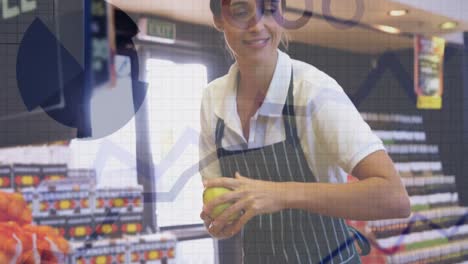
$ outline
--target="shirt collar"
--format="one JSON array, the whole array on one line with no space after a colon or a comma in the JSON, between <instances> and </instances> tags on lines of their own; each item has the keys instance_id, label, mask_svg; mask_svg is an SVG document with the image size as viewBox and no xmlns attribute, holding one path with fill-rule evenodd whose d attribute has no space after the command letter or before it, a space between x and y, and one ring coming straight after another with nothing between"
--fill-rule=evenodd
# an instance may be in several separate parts
<instances>
[{"instance_id":1,"label":"shirt collar","mask_svg":"<svg viewBox=\"0 0 468 264\"><path fill-rule=\"evenodd\" d=\"M265 98L263 103L259 109L258 114L265 116L278 117L282 115L283 107L286 101L287 96L290 83L291 73L291 61L290 57L286 54L278 50L278 59L273 76L272 80L269 87Z\"/></svg>"},{"instance_id":2,"label":"shirt collar","mask_svg":"<svg viewBox=\"0 0 468 264\"><path fill-rule=\"evenodd\" d=\"M278 51L278 58L272 80L263 103L259 109L258 114L263 116L278 117L282 115L282 110L285 103L289 87L291 75L291 69L292 63L290 57L285 53L279 50ZM231 67L222 84L223 87L219 87L220 97L215 108L215 114L220 118L224 120L226 124L231 124L238 123L240 126L240 121L237 112L236 93L238 78L238 66L235 62ZM233 128L237 130L241 128Z\"/></svg>"}]
</instances>

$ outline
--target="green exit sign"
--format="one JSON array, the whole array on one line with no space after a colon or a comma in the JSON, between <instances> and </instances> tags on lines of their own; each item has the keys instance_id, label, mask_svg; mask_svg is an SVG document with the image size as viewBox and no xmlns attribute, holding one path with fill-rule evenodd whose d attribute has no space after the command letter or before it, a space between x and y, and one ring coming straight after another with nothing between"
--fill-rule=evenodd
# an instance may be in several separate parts
<instances>
[{"instance_id":1,"label":"green exit sign","mask_svg":"<svg viewBox=\"0 0 468 264\"><path fill-rule=\"evenodd\" d=\"M176 35L176 25L173 23L165 21L160 19L152 18L142 18L139 22L140 29L142 29L140 35L139 33L139 38L144 40L151 41L166 43L175 43Z\"/></svg>"},{"instance_id":2,"label":"green exit sign","mask_svg":"<svg viewBox=\"0 0 468 264\"><path fill-rule=\"evenodd\" d=\"M148 19L147 24L147 34L150 36L159 37L169 39L175 39L176 28L174 23L171 23L156 19Z\"/></svg>"}]
</instances>

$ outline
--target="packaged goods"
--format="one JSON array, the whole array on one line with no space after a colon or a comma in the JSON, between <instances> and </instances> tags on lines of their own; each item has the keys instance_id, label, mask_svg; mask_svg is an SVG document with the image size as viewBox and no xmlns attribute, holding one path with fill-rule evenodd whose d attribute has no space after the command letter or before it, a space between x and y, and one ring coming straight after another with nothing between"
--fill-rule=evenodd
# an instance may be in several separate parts
<instances>
[{"instance_id":1,"label":"packaged goods","mask_svg":"<svg viewBox=\"0 0 468 264\"><path fill-rule=\"evenodd\" d=\"M94 234L96 239L109 238L116 238L121 236L121 233L119 227L119 219L120 217L118 213L110 213L106 214L95 214L94 217L95 232Z\"/></svg>"},{"instance_id":2,"label":"packaged goods","mask_svg":"<svg viewBox=\"0 0 468 264\"><path fill-rule=\"evenodd\" d=\"M90 239L95 231L95 227L92 215L76 215L72 216L66 216L66 224L65 233L66 238L72 241L77 240L86 240Z\"/></svg>"},{"instance_id":3,"label":"packaged goods","mask_svg":"<svg viewBox=\"0 0 468 264\"><path fill-rule=\"evenodd\" d=\"M42 180L41 165L29 164L31 165L25 164L13 164L12 169L14 188L18 191L24 188L33 187L37 187Z\"/></svg>"},{"instance_id":4,"label":"packaged goods","mask_svg":"<svg viewBox=\"0 0 468 264\"><path fill-rule=\"evenodd\" d=\"M0 166L0 190L10 190L14 188L13 184L12 175L12 170L10 166Z\"/></svg>"},{"instance_id":5,"label":"packaged goods","mask_svg":"<svg viewBox=\"0 0 468 264\"><path fill-rule=\"evenodd\" d=\"M108 264L106 263L118 264L129 263L128 259L127 248L127 243L125 239L119 239L115 240L107 240L97 241L89 243L83 244L72 244L74 248L74 253L71 259L71 264L94 264L99 263Z\"/></svg>"},{"instance_id":6,"label":"packaged goods","mask_svg":"<svg viewBox=\"0 0 468 264\"><path fill-rule=\"evenodd\" d=\"M134 235L141 234L143 230L142 221L143 223L143 214L141 213L129 213L123 214L123 213L119 215L119 220L118 224L120 231L121 235Z\"/></svg>"},{"instance_id":7,"label":"packaged goods","mask_svg":"<svg viewBox=\"0 0 468 264\"><path fill-rule=\"evenodd\" d=\"M92 202L92 189L88 179L84 178L76 178L72 179L66 179L51 181L45 181L37 188L38 202L39 206L38 215L39 217L52 216L67 216L81 214L91 214Z\"/></svg>"},{"instance_id":8,"label":"packaged goods","mask_svg":"<svg viewBox=\"0 0 468 264\"><path fill-rule=\"evenodd\" d=\"M143 212L143 194L142 196L143 189L140 185L136 187L122 188L97 188L95 193L96 197L96 204L95 213L106 213L110 212L115 213L120 213Z\"/></svg>"},{"instance_id":9,"label":"packaged goods","mask_svg":"<svg viewBox=\"0 0 468 264\"><path fill-rule=\"evenodd\" d=\"M58 180L66 178L68 169L66 164L48 164L46 165L41 165L41 169L42 179L45 180Z\"/></svg>"},{"instance_id":10,"label":"packaged goods","mask_svg":"<svg viewBox=\"0 0 468 264\"><path fill-rule=\"evenodd\" d=\"M164 263L171 264L176 264L176 254L175 250L176 246L176 240L175 236L169 233L161 233L150 235L142 236L138 238L133 237L129 237L130 245L130 263L133 264L145 263L148 264L160 264Z\"/></svg>"}]
</instances>

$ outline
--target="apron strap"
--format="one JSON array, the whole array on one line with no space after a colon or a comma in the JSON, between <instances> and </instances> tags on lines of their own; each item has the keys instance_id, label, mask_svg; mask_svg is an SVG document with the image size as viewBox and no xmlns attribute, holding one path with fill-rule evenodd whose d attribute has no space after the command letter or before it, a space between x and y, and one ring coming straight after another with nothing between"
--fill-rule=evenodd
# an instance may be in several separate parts
<instances>
[{"instance_id":1,"label":"apron strap","mask_svg":"<svg viewBox=\"0 0 468 264\"><path fill-rule=\"evenodd\" d=\"M221 144L224 133L224 126L225 128L224 120L218 118L215 131L215 141L216 147L218 151L218 153L222 146L222 144ZM219 158L219 155L218 156Z\"/></svg>"},{"instance_id":2,"label":"apron strap","mask_svg":"<svg viewBox=\"0 0 468 264\"><path fill-rule=\"evenodd\" d=\"M296 121L295 115L293 90L294 88L293 74L293 70L291 67L291 75L290 82L288 90L288 94L282 111L283 115L285 129L286 139L289 143L294 145L300 142L298 137Z\"/></svg>"}]
</instances>

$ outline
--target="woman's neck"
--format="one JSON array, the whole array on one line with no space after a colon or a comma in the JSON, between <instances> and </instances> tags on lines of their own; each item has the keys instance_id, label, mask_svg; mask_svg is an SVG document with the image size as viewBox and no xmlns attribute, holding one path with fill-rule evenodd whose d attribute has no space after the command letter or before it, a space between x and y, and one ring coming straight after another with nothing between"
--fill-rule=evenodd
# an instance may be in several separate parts
<instances>
[{"instance_id":1,"label":"woman's neck","mask_svg":"<svg viewBox=\"0 0 468 264\"><path fill-rule=\"evenodd\" d=\"M240 77L239 79L237 95L241 97L251 98L255 98L258 94L266 94L267 91L272 79L275 70L278 57L278 53L275 53L276 56L272 56L271 60L260 63L252 63L252 61L237 60L239 71Z\"/></svg>"}]
</instances>

